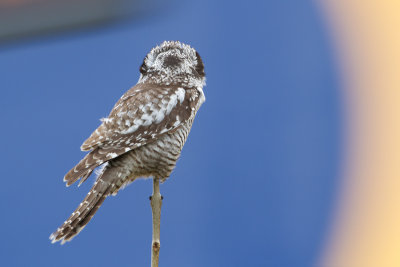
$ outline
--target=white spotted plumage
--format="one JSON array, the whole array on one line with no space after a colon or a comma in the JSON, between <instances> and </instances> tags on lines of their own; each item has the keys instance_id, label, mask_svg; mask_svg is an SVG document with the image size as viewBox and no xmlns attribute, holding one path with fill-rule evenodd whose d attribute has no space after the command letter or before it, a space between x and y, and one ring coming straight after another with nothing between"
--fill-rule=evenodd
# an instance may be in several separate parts
<instances>
[{"instance_id":1,"label":"white spotted plumage","mask_svg":"<svg viewBox=\"0 0 400 267\"><path fill-rule=\"evenodd\" d=\"M81 178L80 183L84 182L99 165L103 167L98 173L97 179L91 190L83 201L67 221L50 236L51 241L69 241L85 227L107 196L116 194L119 190L140 177L155 177L163 181L167 179L174 168L191 128L195 115L205 99L202 88L205 84L205 76L203 63L198 53L188 45L177 42L165 42L159 46L153 48L145 58L140 69L141 74L137 85L126 92L115 105L108 117L101 119L101 124L82 145L81 150L90 152L63 178L70 185Z\"/></svg>"}]
</instances>

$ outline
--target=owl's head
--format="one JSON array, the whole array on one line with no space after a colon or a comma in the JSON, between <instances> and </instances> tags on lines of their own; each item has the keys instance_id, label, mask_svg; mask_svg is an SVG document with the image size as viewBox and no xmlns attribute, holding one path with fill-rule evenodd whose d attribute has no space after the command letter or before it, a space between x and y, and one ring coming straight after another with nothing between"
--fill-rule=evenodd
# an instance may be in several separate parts
<instances>
[{"instance_id":1,"label":"owl's head","mask_svg":"<svg viewBox=\"0 0 400 267\"><path fill-rule=\"evenodd\" d=\"M189 46L178 41L165 41L160 45L152 49L145 58L140 68L141 75L139 81L143 81L152 78L162 79L162 82L174 82L174 79L179 80L190 77L190 78L195 79L204 84L205 79L204 66L201 57L197 51Z\"/></svg>"}]
</instances>

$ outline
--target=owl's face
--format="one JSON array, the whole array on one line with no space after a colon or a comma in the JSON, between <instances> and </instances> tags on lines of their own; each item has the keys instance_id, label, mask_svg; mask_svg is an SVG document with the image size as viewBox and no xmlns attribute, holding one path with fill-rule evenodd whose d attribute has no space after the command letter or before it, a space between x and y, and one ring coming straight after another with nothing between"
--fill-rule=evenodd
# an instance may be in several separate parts
<instances>
[{"instance_id":1,"label":"owl's face","mask_svg":"<svg viewBox=\"0 0 400 267\"><path fill-rule=\"evenodd\" d=\"M143 81L155 76L164 76L164 79L173 79L185 76L189 76L204 83L205 79L204 66L199 54L192 48L188 45L175 41L164 41L161 45L154 48L147 54L140 68L141 77L139 81Z\"/></svg>"}]
</instances>

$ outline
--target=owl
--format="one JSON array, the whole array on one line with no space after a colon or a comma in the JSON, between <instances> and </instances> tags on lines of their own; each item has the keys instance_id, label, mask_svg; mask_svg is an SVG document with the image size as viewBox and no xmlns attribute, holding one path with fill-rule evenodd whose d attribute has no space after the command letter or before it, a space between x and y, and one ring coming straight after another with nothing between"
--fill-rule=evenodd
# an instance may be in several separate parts
<instances>
[{"instance_id":1,"label":"owl","mask_svg":"<svg viewBox=\"0 0 400 267\"><path fill-rule=\"evenodd\" d=\"M98 174L97 179L88 194L72 214L50 237L53 243L59 240L63 243L69 241L81 231L92 218L103 202L108 196L117 194L120 189L128 185L138 178L152 177L163 182L169 177L176 164L189 133L196 114L205 99L203 88L205 84L204 65L198 52L190 46L177 41L166 41L151 50L146 56L140 68L140 77L138 83L125 93L114 106L107 118L101 119L102 123L81 146L81 151L90 151L80 162L65 175L64 180L68 186L79 180L79 185L87 179L98 166Z\"/></svg>"}]
</instances>

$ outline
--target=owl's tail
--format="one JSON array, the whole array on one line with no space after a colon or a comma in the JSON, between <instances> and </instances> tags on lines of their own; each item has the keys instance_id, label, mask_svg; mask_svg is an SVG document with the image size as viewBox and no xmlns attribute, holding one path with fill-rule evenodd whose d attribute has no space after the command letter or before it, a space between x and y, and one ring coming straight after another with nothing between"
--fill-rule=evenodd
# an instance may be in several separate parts
<instances>
[{"instance_id":1,"label":"owl's tail","mask_svg":"<svg viewBox=\"0 0 400 267\"><path fill-rule=\"evenodd\" d=\"M104 159L104 155L98 152L100 151L97 147L96 149L87 154L80 162L65 175L64 180L67 184L65 185L69 186L81 178L82 178L80 182L79 181L79 185L85 181L92 173L95 169L97 167L107 161L107 160Z\"/></svg>"},{"instance_id":2,"label":"owl's tail","mask_svg":"<svg viewBox=\"0 0 400 267\"><path fill-rule=\"evenodd\" d=\"M64 180L67 184L65 185L69 186L81 178L79 185L88 179L88 178L97 167L116 158L117 157L127 152L126 148L101 148L97 147L89 153L73 168L65 175Z\"/></svg>"},{"instance_id":3,"label":"owl's tail","mask_svg":"<svg viewBox=\"0 0 400 267\"><path fill-rule=\"evenodd\" d=\"M52 240L52 243L59 241L63 244L67 241L69 241L81 231L87 224L92 218L103 202L108 195L112 194L115 190L115 185L111 179L103 178L104 175L101 174L95 183L90 191L82 202L78 207L66 221L50 236L50 240Z\"/></svg>"}]
</instances>

